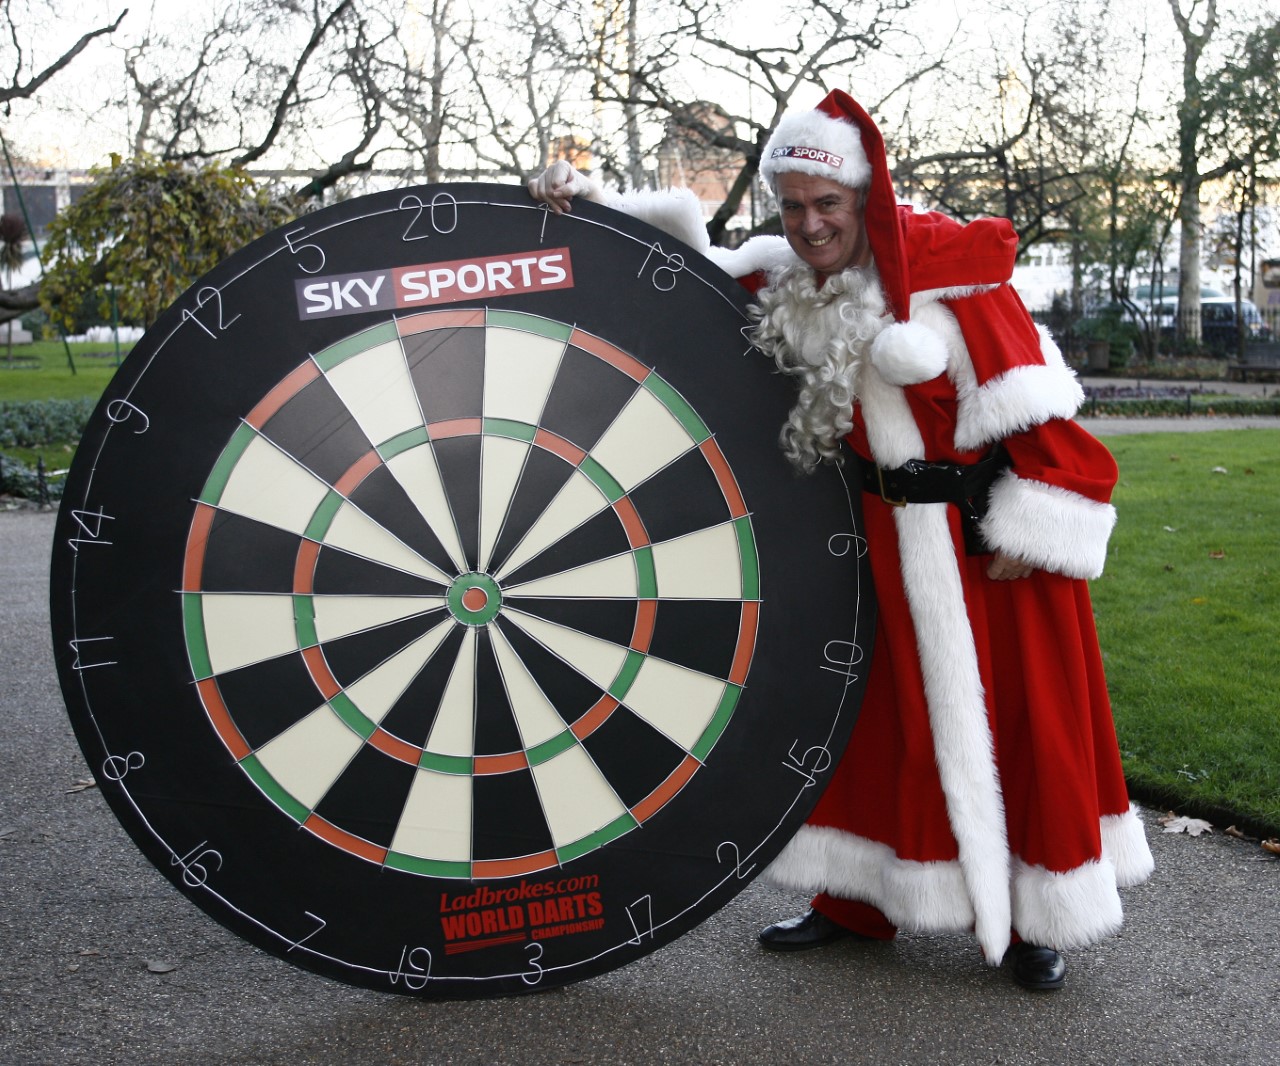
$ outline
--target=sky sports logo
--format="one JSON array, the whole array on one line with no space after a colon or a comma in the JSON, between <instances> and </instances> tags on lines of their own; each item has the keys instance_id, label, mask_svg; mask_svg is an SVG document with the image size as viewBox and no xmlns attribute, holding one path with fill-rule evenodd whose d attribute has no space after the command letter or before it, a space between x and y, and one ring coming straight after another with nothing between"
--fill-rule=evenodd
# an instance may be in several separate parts
<instances>
[{"instance_id":1,"label":"sky sports logo","mask_svg":"<svg viewBox=\"0 0 1280 1066\"><path fill-rule=\"evenodd\" d=\"M786 146L774 148L771 158L793 158L818 162L838 169L843 163L843 157L818 148L801 146Z\"/></svg>"},{"instance_id":2,"label":"sky sports logo","mask_svg":"<svg viewBox=\"0 0 1280 1066\"><path fill-rule=\"evenodd\" d=\"M540 251L410 266L379 271L306 278L295 282L299 316L303 320L383 310L411 309L477 298L482 299L572 287L574 283L569 248L559 248Z\"/></svg>"}]
</instances>

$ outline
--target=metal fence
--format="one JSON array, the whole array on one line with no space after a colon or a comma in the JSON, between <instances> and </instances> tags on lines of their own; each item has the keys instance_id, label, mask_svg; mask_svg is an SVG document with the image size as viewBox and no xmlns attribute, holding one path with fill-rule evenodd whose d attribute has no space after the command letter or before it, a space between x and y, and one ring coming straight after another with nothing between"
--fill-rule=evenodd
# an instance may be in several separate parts
<instances>
[{"instance_id":1,"label":"metal fence","mask_svg":"<svg viewBox=\"0 0 1280 1066\"><path fill-rule=\"evenodd\" d=\"M1087 349L1109 348L1114 362L1130 356L1197 356L1252 363L1280 363L1280 307L1257 308L1249 302L1238 310L1233 302L1212 302L1181 313L1171 306L1153 307L1106 305L1081 318L1048 312L1033 317L1049 326L1062 349L1082 360Z\"/></svg>"}]
</instances>

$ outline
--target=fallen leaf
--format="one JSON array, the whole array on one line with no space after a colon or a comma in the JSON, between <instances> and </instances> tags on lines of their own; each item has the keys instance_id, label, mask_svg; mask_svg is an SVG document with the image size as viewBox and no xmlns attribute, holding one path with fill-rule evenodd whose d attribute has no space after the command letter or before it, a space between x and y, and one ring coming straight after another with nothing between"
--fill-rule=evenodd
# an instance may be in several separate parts
<instances>
[{"instance_id":1,"label":"fallen leaf","mask_svg":"<svg viewBox=\"0 0 1280 1066\"><path fill-rule=\"evenodd\" d=\"M1226 835L1243 840L1251 840L1256 839L1249 836L1237 828L1237 827L1233 825L1228 827L1223 831Z\"/></svg>"},{"instance_id":2,"label":"fallen leaf","mask_svg":"<svg viewBox=\"0 0 1280 1066\"><path fill-rule=\"evenodd\" d=\"M1209 551L1209 558L1217 560L1221 560L1226 558L1226 554L1225 550L1218 549L1220 550Z\"/></svg>"},{"instance_id":3,"label":"fallen leaf","mask_svg":"<svg viewBox=\"0 0 1280 1066\"><path fill-rule=\"evenodd\" d=\"M88 956L101 956L102 952L96 949L82 949L78 954L83 957Z\"/></svg>"},{"instance_id":4,"label":"fallen leaf","mask_svg":"<svg viewBox=\"0 0 1280 1066\"><path fill-rule=\"evenodd\" d=\"M169 973L176 969L176 964L167 961L157 960L147 960L147 968L149 972L160 974Z\"/></svg>"},{"instance_id":5,"label":"fallen leaf","mask_svg":"<svg viewBox=\"0 0 1280 1066\"><path fill-rule=\"evenodd\" d=\"M1251 468L1245 468L1243 472L1246 475L1252 475L1256 472Z\"/></svg>"},{"instance_id":6,"label":"fallen leaf","mask_svg":"<svg viewBox=\"0 0 1280 1066\"><path fill-rule=\"evenodd\" d=\"M1190 818L1183 815L1167 820L1162 819L1165 833L1185 833L1190 836L1197 837L1203 833L1212 831L1212 824L1202 819Z\"/></svg>"},{"instance_id":7,"label":"fallen leaf","mask_svg":"<svg viewBox=\"0 0 1280 1066\"><path fill-rule=\"evenodd\" d=\"M97 782L92 779L79 779L74 782L72 786L65 790L65 794L70 794L80 792L97 786Z\"/></svg>"},{"instance_id":8,"label":"fallen leaf","mask_svg":"<svg viewBox=\"0 0 1280 1066\"><path fill-rule=\"evenodd\" d=\"M1262 848L1273 854L1280 855L1280 839L1274 838L1270 838L1262 842Z\"/></svg>"}]
</instances>

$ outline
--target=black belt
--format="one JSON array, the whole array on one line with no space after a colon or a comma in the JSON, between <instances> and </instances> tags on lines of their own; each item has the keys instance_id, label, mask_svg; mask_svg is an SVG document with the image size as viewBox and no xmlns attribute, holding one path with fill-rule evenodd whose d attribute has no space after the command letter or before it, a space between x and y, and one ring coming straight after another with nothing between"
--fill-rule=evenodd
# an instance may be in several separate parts
<instances>
[{"instance_id":1,"label":"black belt","mask_svg":"<svg viewBox=\"0 0 1280 1066\"><path fill-rule=\"evenodd\" d=\"M986 493L1000 471L1010 465L1010 459L1004 449L996 449L991 455L973 464L942 463L911 460L897 468L885 469L863 460L863 490L879 496L892 506L904 506L910 503L933 503L946 502L962 504L975 499L985 500Z\"/></svg>"}]
</instances>

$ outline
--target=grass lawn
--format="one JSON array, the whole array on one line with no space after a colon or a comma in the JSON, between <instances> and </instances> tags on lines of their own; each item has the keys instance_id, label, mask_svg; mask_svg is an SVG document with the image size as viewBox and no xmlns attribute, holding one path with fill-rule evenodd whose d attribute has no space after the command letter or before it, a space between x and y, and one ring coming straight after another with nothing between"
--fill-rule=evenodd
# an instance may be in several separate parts
<instances>
[{"instance_id":1,"label":"grass lawn","mask_svg":"<svg viewBox=\"0 0 1280 1066\"><path fill-rule=\"evenodd\" d=\"M61 341L40 341L14 347L11 363L0 330L0 402L10 402L88 397L96 401L116 370L115 347L112 343L82 343L70 345L76 370L74 375L68 365L66 350ZM122 344L120 358L124 358L130 346Z\"/></svg>"},{"instance_id":2,"label":"grass lawn","mask_svg":"<svg viewBox=\"0 0 1280 1066\"><path fill-rule=\"evenodd\" d=\"M78 343L70 345L75 373L69 368L66 348L61 341L38 341L30 344L14 346L11 361L0 330L0 403L15 403L31 401L89 399L96 402L117 368L115 343ZM38 458L42 458L48 470L66 469L75 450L76 440L50 442L45 446L33 448L12 447L5 450L6 456L34 469ZM120 356L122 361L132 345L121 345Z\"/></svg>"},{"instance_id":3,"label":"grass lawn","mask_svg":"<svg viewBox=\"0 0 1280 1066\"><path fill-rule=\"evenodd\" d=\"M1231 431L1111 437L1107 442L1119 461L1122 476L1114 497L1119 516L1104 576L1093 583L1093 595L1126 774L1137 798L1208 818L1223 828L1232 820L1268 836L1280 831L1280 430Z\"/></svg>"}]
</instances>

